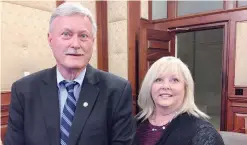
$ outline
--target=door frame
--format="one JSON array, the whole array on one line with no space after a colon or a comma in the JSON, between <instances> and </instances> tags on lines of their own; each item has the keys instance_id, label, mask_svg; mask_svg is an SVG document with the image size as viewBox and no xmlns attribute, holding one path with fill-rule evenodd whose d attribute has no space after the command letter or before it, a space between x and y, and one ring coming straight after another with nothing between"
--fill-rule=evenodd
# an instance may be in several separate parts
<instances>
[{"instance_id":1,"label":"door frame","mask_svg":"<svg viewBox=\"0 0 247 145\"><path fill-rule=\"evenodd\" d=\"M183 27L179 27L184 29L177 29L169 28L167 29L176 33L181 33L194 31L207 30L217 28L221 28L224 30L223 39L222 58L223 58L221 62L222 63L221 80L221 105L220 126L220 130L226 130L227 126L227 122L224 121L227 120L227 108L228 84L229 74L228 76L229 68L229 57L228 59L229 54L228 47L229 49L228 42L228 22L215 22L217 23L204 24L192 26ZM176 46L174 49L175 53L176 51Z\"/></svg>"}]
</instances>

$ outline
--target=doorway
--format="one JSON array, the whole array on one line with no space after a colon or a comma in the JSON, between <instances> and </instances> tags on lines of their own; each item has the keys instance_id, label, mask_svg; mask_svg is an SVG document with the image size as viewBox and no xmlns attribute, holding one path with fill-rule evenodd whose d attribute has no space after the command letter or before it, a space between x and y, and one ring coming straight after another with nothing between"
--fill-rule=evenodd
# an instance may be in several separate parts
<instances>
[{"instance_id":1,"label":"doorway","mask_svg":"<svg viewBox=\"0 0 247 145\"><path fill-rule=\"evenodd\" d=\"M194 80L195 84L195 102L199 109L207 114L211 117L210 121L216 129L220 130L221 126L221 114L222 108L221 110L222 103L221 105L222 97L222 77L223 59L224 37L224 28L213 28L215 29L199 30L192 31L180 33L176 33L176 51L175 55L188 65Z\"/></svg>"}]
</instances>

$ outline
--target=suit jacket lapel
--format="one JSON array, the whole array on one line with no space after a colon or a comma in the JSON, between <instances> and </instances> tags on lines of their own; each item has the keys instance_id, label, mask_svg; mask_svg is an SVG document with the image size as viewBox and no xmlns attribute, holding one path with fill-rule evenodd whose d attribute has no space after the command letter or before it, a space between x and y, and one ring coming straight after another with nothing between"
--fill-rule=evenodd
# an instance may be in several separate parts
<instances>
[{"instance_id":1,"label":"suit jacket lapel","mask_svg":"<svg viewBox=\"0 0 247 145\"><path fill-rule=\"evenodd\" d=\"M71 132L70 131L69 145L75 145L80 136L81 133L88 118L89 117L99 93L99 88L96 86L94 85L96 84L100 81L99 80L94 69L89 65L88 64L87 68L83 83L80 94L79 99L76 106L76 110L72 125Z\"/></svg>"},{"instance_id":2,"label":"suit jacket lapel","mask_svg":"<svg viewBox=\"0 0 247 145\"><path fill-rule=\"evenodd\" d=\"M56 67L52 67L54 68L47 70L47 71L43 79L42 86L40 87L41 95L41 99L42 111L44 118L46 126L49 139L51 145L60 145L60 116L59 105L58 92L56 74Z\"/></svg>"}]
</instances>

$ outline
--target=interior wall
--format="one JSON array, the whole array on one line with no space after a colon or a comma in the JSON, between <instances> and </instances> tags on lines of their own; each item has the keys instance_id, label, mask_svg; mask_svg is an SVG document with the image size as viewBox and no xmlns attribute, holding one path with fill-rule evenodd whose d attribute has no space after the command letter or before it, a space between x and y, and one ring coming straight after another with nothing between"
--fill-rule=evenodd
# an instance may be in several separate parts
<instances>
[{"instance_id":1,"label":"interior wall","mask_svg":"<svg viewBox=\"0 0 247 145\"><path fill-rule=\"evenodd\" d=\"M112 73L122 77L126 79L128 79L128 58L127 37L127 1L108 1L107 5L108 29L108 57L109 69L108 71Z\"/></svg>"},{"instance_id":2,"label":"interior wall","mask_svg":"<svg viewBox=\"0 0 247 145\"><path fill-rule=\"evenodd\" d=\"M150 1L141 1L141 18L148 19L148 2Z\"/></svg>"},{"instance_id":3,"label":"interior wall","mask_svg":"<svg viewBox=\"0 0 247 145\"><path fill-rule=\"evenodd\" d=\"M50 48L47 41L47 35L51 13L55 9L56 5L55 0L51 1L15 1L1 2L1 29L1 83L1 91L9 91L13 82L23 77L25 72L33 73L43 69L51 67L55 65L55 60L53 56ZM96 16L95 1L82 1L81 3L86 7L90 9L94 17ZM97 43L95 39L93 55L90 64L97 68Z\"/></svg>"},{"instance_id":4,"label":"interior wall","mask_svg":"<svg viewBox=\"0 0 247 145\"><path fill-rule=\"evenodd\" d=\"M2 2L2 7L1 12L2 18L1 25L2 23L1 32L2 36L1 43L1 90L10 90L12 83L23 76L25 71L32 73L48 67L52 67L55 63L55 62L48 44L47 41L47 36L49 20L51 10L55 8L55 1L50 1L48 2Z\"/></svg>"},{"instance_id":5,"label":"interior wall","mask_svg":"<svg viewBox=\"0 0 247 145\"><path fill-rule=\"evenodd\" d=\"M237 22L236 35L236 48L235 65L235 80L234 82L235 86L243 86L247 87L247 76L246 78L247 70L247 64L246 66L247 59L246 55L247 53L247 49L246 45L247 39L247 21L242 21L244 22Z\"/></svg>"}]
</instances>

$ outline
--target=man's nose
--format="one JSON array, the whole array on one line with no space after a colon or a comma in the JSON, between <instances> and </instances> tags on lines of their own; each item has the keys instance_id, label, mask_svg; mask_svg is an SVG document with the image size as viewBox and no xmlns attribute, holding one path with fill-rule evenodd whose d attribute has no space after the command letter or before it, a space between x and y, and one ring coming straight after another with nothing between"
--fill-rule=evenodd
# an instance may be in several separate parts
<instances>
[{"instance_id":1,"label":"man's nose","mask_svg":"<svg viewBox=\"0 0 247 145\"><path fill-rule=\"evenodd\" d=\"M77 49L81 48L80 47L80 38L79 40L78 36L74 36L73 38L71 47Z\"/></svg>"}]
</instances>

